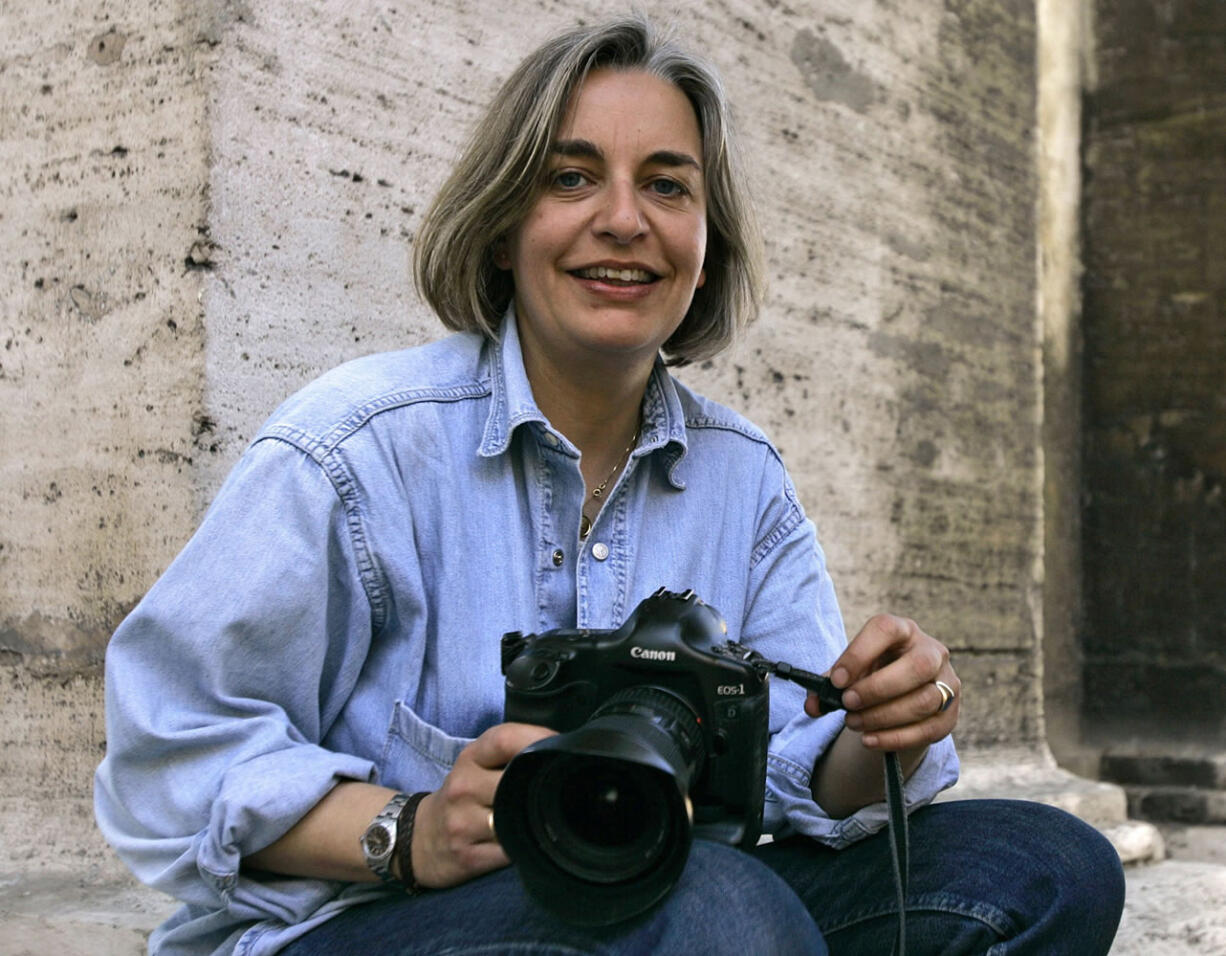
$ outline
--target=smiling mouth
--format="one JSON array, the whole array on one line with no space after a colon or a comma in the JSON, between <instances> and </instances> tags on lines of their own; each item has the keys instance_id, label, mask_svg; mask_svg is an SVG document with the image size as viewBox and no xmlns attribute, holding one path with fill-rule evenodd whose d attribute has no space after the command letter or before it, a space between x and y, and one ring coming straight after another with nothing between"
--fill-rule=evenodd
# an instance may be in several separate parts
<instances>
[{"instance_id":1,"label":"smiling mouth","mask_svg":"<svg viewBox=\"0 0 1226 956\"><path fill-rule=\"evenodd\" d=\"M634 268L621 269L602 266L595 266L587 268L572 270L570 274L582 279L596 280L616 285L624 285L628 286L648 284L657 280L659 276L646 270Z\"/></svg>"}]
</instances>

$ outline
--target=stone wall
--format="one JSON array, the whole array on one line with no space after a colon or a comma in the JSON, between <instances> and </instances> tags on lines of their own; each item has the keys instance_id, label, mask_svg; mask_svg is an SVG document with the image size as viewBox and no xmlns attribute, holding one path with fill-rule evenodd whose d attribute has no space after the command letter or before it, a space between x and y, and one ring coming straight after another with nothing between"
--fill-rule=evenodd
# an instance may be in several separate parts
<instances>
[{"instance_id":1,"label":"stone wall","mask_svg":"<svg viewBox=\"0 0 1226 956\"><path fill-rule=\"evenodd\" d=\"M35 804L52 789L63 797L51 817L88 814L89 771L100 755L98 658L108 633L174 554L254 429L286 393L343 359L440 335L410 289L406 259L423 210L484 101L525 50L560 27L609 12L608 6L515 1L505 4L253 0L168 4L149 1L2 12L4 246L22 251L5 262L3 523L0 546L6 585L0 623L10 693L0 707L0 836L10 857L26 853L41 831ZM947 0L942 4L685 1L676 25L721 66L736 108L768 237L770 295L763 319L733 352L686 375L695 385L756 418L778 442L820 530L852 630L875 609L910 614L953 647L966 686L962 746L1041 746L1041 571L1040 336L1035 311L1035 25L1032 4L1018 0ZM38 863L64 862L82 850L70 839Z\"/></svg>"},{"instance_id":2,"label":"stone wall","mask_svg":"<svg viewBox=\"0 0 1226 956\"><path fill-rule=\"evenodd\" d=\"M206 74L216 37L190 4L136 0L123 3L4 4L0 19L0 338L0 579L0 867L14 860L33 867L109 860L89 825L91 776L103 747L100 661L110 632L181 546L200 514L198 465L209 444L209 423L203 411L204 363L203 285L210 144L206 119Z\"/></svg>"},{"instance_id":3,"label":"stone wall","mask_svg":"<svg viewBox=\"0 0 1226 956\"><path fill-rule=\"evenodd\" d=\"M1085 495L1086 715L1098 735L1120 741L1122 733L1199 737L1220 742L1226 723L1226 517L1222 496L1226 469L1226 168L1226 4L1192 0L1097 3L1097 84L1087 97L1085 221Z\"/></svg>"},{"instance_id":4,"label":"stone wall","mask_svg":"<svg viewBox=\"0 0 1226 956\"><path fill-rule=\"evenodd\" d=\"M1047 738L1055 757L1068 769L1092 777L1097 775L1098 754L1082 745L1082 626L1081 475L1081 403L1083 351L1081 341L1081 138L1083 88L1093 62L1088 55L1092 34L1089 5L1083 0L1037 0L1038 54L1038 308L1043 346L1043 415L1042 444L1044 455L1043 637L1042 644L1044 713Z\"/></svg>"}]
</instances>

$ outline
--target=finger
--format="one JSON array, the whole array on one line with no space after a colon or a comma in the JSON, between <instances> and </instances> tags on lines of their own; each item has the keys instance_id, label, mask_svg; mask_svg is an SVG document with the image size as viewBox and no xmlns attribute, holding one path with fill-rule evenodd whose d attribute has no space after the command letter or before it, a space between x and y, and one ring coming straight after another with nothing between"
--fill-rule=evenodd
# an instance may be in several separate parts
<instances>
[{"instance_id":1,"label":"finger","mask_svg":"<svg viewBox=\"0 0 1226 956\"><path fill-rule=\"evenodd\" d=\"M480 840L454 840L448 845L434 885L453 885L498 868L508 865L510 861L502 847L496 840L484 839Z\"/></svg>"},{"instance_id":2,"label":"finger","mask_svg":"<svg viewBox=\"0 0 1226 956\"><path fill-rule=\"evenodd\" d=\"M948 650L940 643L924 635L922 640L918 640L901 656L850 685L844 692L844 702L849 710L864 710L908 696L928 686L935 691L933 683L948 665ZM923 710L914 700L911 705L919 711L912 716L922 716Z\"/></svg>"},{"instance_id":3,"label":"finger","mask_svg":"<svg viewBox=\"0 0 1226 956\"><path fill-rule=\"evenodd\" d=\"M494 824L494 812L491 804L475 804L464 808L461 818L462 822L458 823L452 836L454 842L458 845L466 843L484 843L497 842Z\"/></svg>"},{"instance_id":4,"label":"finger","mask_svg":"<svg viewBox=\"0 0 1226 956\"><path fill-rule=\"evenodd\" d=\"M509 860L488 826L489 807L470 802L459 804L447 800L443 794L449 787L445 780L443 789L425 798L419 806L413 844L414 869L418 879L424 885L433 887L450 886L507 864Z\"/></svg>"},{"instance_id":5,"label":"finger","mask_svg":"<svg viewBox=\"0 0 1226 956\"><path fill-rule=\"evenodd\" d=\"M879 614L871 618L853 638L833 666L830 675L832 681L837 687L845 688L870 673L884 656L895 656L918 633L922 633L913 621L887 614Z\"/></svg>"},{"instance_id":6,"label":"finger","mask_svg":"<svg viewBox=\"0 0 1226 956\"><path fill-rule=\"evenodd\" d=\"M861 737L861 744L870 750L900 752L929 745L942 739L952 732L957 722L959 703L955 698L948 710L922 721L907 725L864 733Z\"/></svg>"},{"instance_id":7,"label":"finger","mask_svg":"<svg viewBox=\"0 0 1226 956\"><path fill-rule=\"evenodd\" d=\"M884 706L848 716L848 726L862 733L862 741L868 749L883 750L904 749L926 745L941 739L953 731L959 719L962 683L951 667L946 666L938 679L945 684L951 696L947 697L934 683L926 685L907 697L905 701ZM923 716L909 722L889 712L895 707L924 708Z\"/></svg>"},{"instance_id":8,"label":"finger","mask_svg":"<svg viewBox=\"0 0 1226 956\"><path fill-rule=\"evenodd\" d=\"M445 799L452 820L451 825L462 833L477 833L482 813L492 805L495 793L505 765L528 745L556 733L550 729L532 725L508 723L490 728L464 748L457 757L455 764L444 780L439 792Z\"/></svg>"},{"instance_id":9,"label":"finger","mask_svg":"<svg viewBox=\"0 0 1226 956\"><path fill-rule=\"evenodd\" d=\"M465 843L474 844L498 844L494 823L494 812L491 805L474 806L471 812L465 813L465 823L463 829L456 834L458 846Z\"/></svg>"},{"instance_id":10,"label":"finger","mask_svg":"<svg viewBox=\"0 0 1226 956\"><path fill-rule=\"evenodd\" d=\"M470 844L459 856L459 860L465 873L465 878L474 877L493 870L509 865L510 861L502 847L495 841L486 841L478 843Z\"/></svg>"},{"instance_id":11,"label":"finger","mask_svg":"<svg viewBox=\"0 0 1226 956\"><path fill-rule=\"evenodd\" d=\"M905 694L892 698L881 704L848 713L845 718L846 725L852 729L866 733L921 722L939 714L946 699L934 681L927 682ZM942 668L940 679L947 685L955 700L961 685L951 667Z\"/></svg>"},{"instance_id":12,"label":"finger","mask_svg":"<svg viewBox=\"0 0 1226 956\"><path fill-rule=\"evenodd\" d=\"M504 767L512 758L529 745L556 733L551 729L534 725L514 723L504 723L492 727L467 746L461 754L474 762L480 767L491 770L498 770Z\"/></svg>"}]
</instances>

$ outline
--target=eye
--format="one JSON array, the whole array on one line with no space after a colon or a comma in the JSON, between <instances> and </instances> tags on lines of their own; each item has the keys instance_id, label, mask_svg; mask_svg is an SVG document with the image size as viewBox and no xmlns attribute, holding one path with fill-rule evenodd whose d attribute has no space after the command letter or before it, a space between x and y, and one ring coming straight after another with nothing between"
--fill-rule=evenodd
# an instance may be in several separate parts
<instances>
[{"instance_id":1,"label":"eye","mask_svg":"<svg viewBox=\"0 0 1226 956\"><path fill-rule=\"evenodd\" d=\"M654 179L650 184L650 189L656 194L662 197L670 198L688 195L688 189L681 183L675 180L667 178Z\"/></svg>"},{"instance_id":2,"label":"eye","mask_svg":"<svg viewBox=\"0 0 1226 956\"><path fill-rule=\"evenodd\" d=\"M586 183L586 177L580 172L576 170L562 170L554 174L552 178L553 185L565 190L577 189Z\"/></svg>"}]
</instances>

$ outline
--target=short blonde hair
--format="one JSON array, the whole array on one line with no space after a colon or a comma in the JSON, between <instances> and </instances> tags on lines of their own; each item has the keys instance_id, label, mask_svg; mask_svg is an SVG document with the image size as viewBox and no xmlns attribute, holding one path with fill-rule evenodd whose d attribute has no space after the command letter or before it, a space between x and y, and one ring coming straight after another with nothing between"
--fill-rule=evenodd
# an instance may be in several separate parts
<instances>
[{"instance_id":1,"label":"short blonde hair","mask_svg":"<svg viewBox=\"0 0 1226 956\"><path fill-rule=\"evenodd\" d=\"M645 17L634 15L572 30L551 39L526 58L498 91L451 174L427 212L415 243L414 268L418 289L448 328L496 337L502 316L514 294L513 276L495 264L495 250L523 221L538 195L552 147L571 96L593 69L643 70L676 85L693 104L702 138L708 221L705 283L697 289L687 315L662 348L671 365L681 365L710 357L728 346L740 329L756 318L762 289L762 247L730 125L730 111L721 80L713 67L659 34Z\"/></svg>"}]
</instances>

